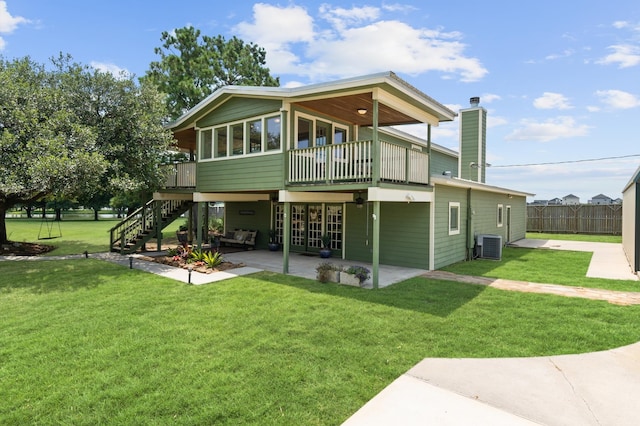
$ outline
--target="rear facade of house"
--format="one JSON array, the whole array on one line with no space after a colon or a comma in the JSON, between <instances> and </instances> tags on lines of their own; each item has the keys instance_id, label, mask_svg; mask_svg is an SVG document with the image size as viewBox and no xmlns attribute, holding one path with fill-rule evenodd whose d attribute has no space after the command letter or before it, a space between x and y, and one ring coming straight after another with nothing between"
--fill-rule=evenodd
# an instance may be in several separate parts
<instances>
[{"instance_id":1,"label":"rear facade of house","mask_svg":"<svg viewBox=\"0 0 640 426\"><path fill-rule=\"evenodd\" d=\"M207 203L225 202L225 230L246 229L257 230L256 249L266 249L270 230L274 230L284 258L283 269L287 272L289 256L295 253L316 254L322 246L321 236L330 235L333 257L372 263L374 286L379 263L432 270L473 257L476 236L487 234L499 236L502 244L525 237L526 193L486 185L486 112L474 97L471 107L460 111L460 152L443 147L431 141L431 128L442 122L454 120L457 114L391 73L373 75L298 88L223 87L169 126L181 149L190 152L195 161L173 165L166 187L154 194L155 203L183 202L201 213L198 228L204 228ZM420 137L398 130L405 124L422 124L424 135ZM162 208L149 206L157 212Z\"/></svg>"}]
</instances>

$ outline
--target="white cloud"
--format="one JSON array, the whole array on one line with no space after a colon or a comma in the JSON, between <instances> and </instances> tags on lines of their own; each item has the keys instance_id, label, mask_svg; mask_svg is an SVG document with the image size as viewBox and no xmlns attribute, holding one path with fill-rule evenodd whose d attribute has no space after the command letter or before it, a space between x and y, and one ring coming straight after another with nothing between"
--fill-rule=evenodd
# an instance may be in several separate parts
<instances>
[{"instance_id":1,"label":"white cloud","mask_svg":"<svg viewBox=\"0 0 640 426\"><path fill-rule=\"evenodd\" d=\"M480 99L482 103L491 103L494 101L500 100L502 99L500 95L488 93L487 93L480 95Z\"/></svg>"},{"instance_id":2,"label":"white cloud","mask_svg":"<svg viewBox=\"0 0 640 426\"><path fill-rule=\"evenodd\" d=\"M608 48L614 52L597 61L600 64L618 64L620 69L635 66L640 64L640 46L637 46L629 44L622 44L610 46Z\"/></svg>"},{"instance_id":3,"label":"white cloud","mask_svg":"<svg viewBox=\"0 0 640 426\"><path fill-rule=\"evenodd\" d=\"M611 108L616 109L629 109L634 108L640 106L640 99L636 96L630 93L618 90L602 90L595 93L599 98L602 102Z\"/></svg>"},{"instance_id":4,"label":"white cloud","mask_svg":"<svg viewBox=\"0 0 640 426\"><path fill-rule=\"evenodd\" d=\"M554 60L558 59L572 56L575 52L571 49L567 49L560 53L552 54L551 54L545 57L546 60Z\"/></svg>"},{"instance_id":5,"label":"white cloud","mask_svg":"<svg viewBox=\"0 0 640 426\"><path fill-rule=\"evenodd\" d=\"M461 34L457 32L445 32L439 29L417 28L395 20L385 20L380 16L387 10L373 7L335 8L325 5L320 7L318 15L330 25L320 28L306 9L300 6L279 7L263 4L255 4L253 11L253 21L240 23L234 29L241 38L254 42L267 51L267 64L273 73L304 76L313 81L318 81L391 70L412 75L433 71L443 73L443 78L456 77L463 81L476 81L482 79L488 72L477 59L465 55L465 46L461 41Z\"/></svg>"},{"instance_id":6,"label":"white cloud","mask_svg":"<svg viewBox=\"0 0 640 426\"><path fill-rule=\"evenodd\" d=\"M533 103L534 107L538 109L558 109L563 110L572 108L567 98L563 95L558 93L548 92L544 92L542 96L535 99Z\"/></svg>"},{"instance_id":7,"label":"white cloud","mask_svg":"<svg viewBox=\"0 0 640 426\"><path fill-rule=\"evenodd\" d=\"M8 12L7 7L6 1L0 1L0 34L9 34L13 32L20 24L24 24L30 22L30 21L23 17L17 16L13 16ZM4 49L6 43L2 37L0 37L0 51Z\"/></svg>"},{"instance_id":8,"label":"white cloud","mask_svg":"<svg viewBox=\"0 0 640 426\"><path fill-rule=\"evenodd\" d=\"M93 60L90 64L91 67L97 70L105 73L109 73L118 78L125 77L129 75L129 71L114 64L98 62Z\"/></svg>"},{"instance_id":9,"label":"white cloud","mask_svg":"<svg viewBox=\"0 0 640 426\"><path fill-rule=\"evenodd\" d=\"M547 142L558 139L563 139L584 136L588 135L590 126L584 125L579 125L572 117L562 116L553 119L549 119L543 122L539 122L532 120L523 120L520 127L505 137L505 140L512 141L524 141Z\"/></svg>"}]
</instances>

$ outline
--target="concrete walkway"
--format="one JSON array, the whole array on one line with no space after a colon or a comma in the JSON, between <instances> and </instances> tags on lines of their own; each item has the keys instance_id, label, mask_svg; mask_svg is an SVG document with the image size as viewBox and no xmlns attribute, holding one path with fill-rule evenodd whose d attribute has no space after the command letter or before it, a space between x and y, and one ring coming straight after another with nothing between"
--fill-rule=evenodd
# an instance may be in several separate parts
<instances>
[{"instance_id":1,"label":"concrete walkway","mask_svg":"<svg viewBox=\"0 0 640 426\"><path fill-rule=\"evenodd\" d=\"M461 359L430 358L422 361L387 387L346 421L344 426L411 425L465 426L530 425L565 426L636 426L640 418L640 405L637 400L640 393L640 343L620 348L588 354L524 358Z\"/></svg>"},{"instance_id":2,"label":"concrete walkway","mask_svg":"<svg viewBox=\"0 0 640 426\"><path fill-rule=\"evenodd\" d=\"M640 343L606 351L586 354L524 358L460 359L427 358L397 379L366 404L343 424L347 426L403 425L492 426L500 425L595 426L636 426L640 418L640 404L636 403L640 391ZM428 271L424 276L436 279L452 280L510 290L554 294L561 296L590 298L622 305L640 304L640 293L611 291L458 275L440 271ZM573 242L549 240L522 240L513 244L520 247L594 252L588 271L587 276L614 279L638 280L637 276L633 274L619 244Z\"/></svg>"}]
</instances>

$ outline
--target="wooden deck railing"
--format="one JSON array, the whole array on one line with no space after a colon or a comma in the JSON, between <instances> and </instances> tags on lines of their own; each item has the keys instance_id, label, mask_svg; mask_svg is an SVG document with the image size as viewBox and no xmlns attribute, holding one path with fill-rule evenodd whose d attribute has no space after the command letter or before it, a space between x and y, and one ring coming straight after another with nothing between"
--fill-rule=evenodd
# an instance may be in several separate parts
<instances>
[{"instance_id":1,"label":"wooden deck railing","mask_svg":"<svg viewBox=\"0 0 640 426\"><path fill-rule=\"evenodd\" d=\"M165 188L194 188L196 185L196 162L187 162L183 163L177 163L161 166L168 169L167 178L165 184Z\"/></svg>"},{"instance_id":2,"label":"wooden deck railing","mask_svg":"<svg viewBox=\"0 0 640 426\"><path fill-rule=\"evenodd\" d=\"M372 140L362 141L293 150L289 152L289 170L288 177L290 183L324 183L347 182L372 182ZM428 184L428 154L398 145L382 141L381 146L381 180L389 182Z\"/></svg>"}]
</instances>

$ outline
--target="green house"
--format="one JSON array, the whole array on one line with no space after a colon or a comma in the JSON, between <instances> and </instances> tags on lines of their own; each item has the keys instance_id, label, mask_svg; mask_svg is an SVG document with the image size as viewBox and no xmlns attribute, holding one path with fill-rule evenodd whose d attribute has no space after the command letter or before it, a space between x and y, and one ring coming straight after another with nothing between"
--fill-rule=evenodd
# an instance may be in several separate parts
<instances>
[{"instance_id":1,"label":"green house","mask_svg":"<svg viewBox=\"0 0 640 426\"><path fill-rule=\"evenodd\" d=\"M333 257L372 263L373 285L377 286L379 264L385 264L432 270L476 256L476 237L487 234L500 237L501 244L525 238L526 193L485 184L486 152L486 112L473 97L471 106L460 111L460 152L455 152L431 141L431 127L456 119L456 113L390 72L319 84L290 88L230 86L219 89L169 126L180 148L191 153L194 162L176 164L172 168L166 187L154 194L154 200L176 207L188 203L204 214L207 203L224 202L225 230L244 229L258 230L255 249L266 249L271 229L282 248L283 272L288 273L289 254L297 252L315 254L322 248L322 235L329 235ZM416 137L398 129L407 124L424 124L424 137ZM161 206L148 208L160 215Z\"/></svg>"}]
</instances>

